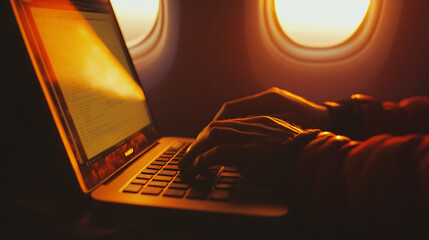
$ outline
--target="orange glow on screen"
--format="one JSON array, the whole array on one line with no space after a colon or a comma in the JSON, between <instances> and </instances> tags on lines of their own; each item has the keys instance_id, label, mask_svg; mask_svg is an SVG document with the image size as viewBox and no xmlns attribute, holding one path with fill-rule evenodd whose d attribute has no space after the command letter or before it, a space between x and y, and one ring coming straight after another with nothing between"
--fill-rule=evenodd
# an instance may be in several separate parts
<instances>
[{"instance_id":1,"label":"orange glow on screen","mask_svg":"<svg viewBox=\"0 0 429 240\"><path fill-rule=\"evenodd\" d=\"M114 20L108 12L98 11L80 11L67 1L47 1L42 4L34 4L30 2L20 5L12 1L12 6L16 15L34 66L44 93L64 144L83 191L86 193L107 176L111 174L130 159L123 156L123 152L130 148L139 153L148 143L146 136L155 136L151 128L143 133L139 131L150 124L150 119L144 103L145 99L143 92L135 79L126 55L122 49L121 39L117 33ZM27 22L22 20L25 13L33 25L34 33L25 28ZM107 155L94 162L92 158L105 151ZM121 147L112 152L108 152L114 145L121 142ZM44 51L39 51L35 46L42 46ZM33 36L39 36L39 41Z\"/></svg>"},{"instance_id":2,"label":"orange glow on screen","mask_svg":"<svg viewBox=\"0 0 429 240\"><path fill-rule=\"evenodd\" d=\"M306 47L319 48L333 47L342 43L351 37L359 27L365 17L370 5L370 0L275 0L275 8L280 25L285 34L293 41L298 44Z\"/></svg>"},{"instance_id":3,"label":"orange glow on screen","mask_svg":"<svg viewBox=\"0 0 429 240\"><path fill-rule=\"evenodd\" d=\"M110 96L114 98L133 99L140 101L144 100L144 96L141 89L134 80L124 58L115 56L106 45L111 43L103 41L99 38L98 33L93 30L98 26L91 26L85 18L77 11L63 11L64 18L56 18L54 22L47 22L52 19L46 18L40 20L36 17L36 23L42 36L45 47L49 55L50 60L55 69L56 78L60 79L59 84L64 86L63 90L74 89L70 85L74 87L79 84L79 88L85 87L93 94L100 94ZM33 11L33 15L48 15L48 10L41 10ZM105 30L99 27L100 31Z\"/></svg>"},{"instance_id":4,"label":"orange glow on screen","mask_svg":"<svg viewBox=\"0 0 429 240\"><path fill-rule=\"evenodd\" d=\"M143 109L144 94L132 76L132 72L127 63L126 57L122 52L120 43L110 26L108 15L101 13L81 13L77 11L32 8L32 12L51 65L52 65L56 79L66 102L68 109L75 124L87 156L91 158L135 132L139 130L149 121L146 113Z\"/></svg>"}]
</instances>

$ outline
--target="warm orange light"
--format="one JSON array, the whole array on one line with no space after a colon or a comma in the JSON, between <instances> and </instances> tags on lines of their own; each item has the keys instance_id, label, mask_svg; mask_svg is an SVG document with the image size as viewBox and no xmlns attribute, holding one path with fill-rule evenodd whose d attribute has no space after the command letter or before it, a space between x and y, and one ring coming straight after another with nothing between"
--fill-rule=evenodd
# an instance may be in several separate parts
<instances>
[{"instance_id":1,"label":"warm orange light","mask_svg":"<svg viewBox=\"0 0 429 240\"><path fill-rule=\"evenodd\" d=\"M44 93L74 170L83 191L87 193L101 180L90 179L88 170L84 170L85 181L78 163L83 164L85 159L89 159L93 157L139 130L150 123L149 117L144 105L145 98L142 90L134 78L125 54L122 50L122 44L116 33L112 18L109 14L80 11L76 9L74 5L68 2L46 1L38 8L36 4L28 6L45 52L42 56L31 43L36 43L34 37L25 30L21 14L24 10L21 5L17 5L17 1L11 1L28 50ZM75 132L70 126L68 121L62 121L66 116L65 110L70 115L82 146L86 154L82 155L76 152L77 146ZM52 92L59 93L52 86L58 86L68 108L64 109L57 107L62 105L57 95L52 95ZM145 140L138 136L135 140L140 143ZM108 174L113 173L105 167L104 173ZM113 153L106 157L113 158L117 156ZM52 70L45 67L48 63Z\"/></svg>"},{"instance_id":2,"label":"warm orange light","mask_svg":"<svg viewBox=\"0 0 429 240\"><path fill-rule=\"evenodd\" d=\"M370 0L275 0L275 7L279 23L285 34L292 40L298 44L306 47L321 48L336 46L342 43L351 37L359 27L365 17L370 5Z\"/></svg>"},{"instance_id":3,"label":"warm orange light","mask_svg":"<svg viewBox=\"0 0 429 240\"><path fill-rule=\"evenodd\" d=\"M109 20L101 15L94 14L82 16L79 11L67 11L33 8L32 12L37 26L56 77L74 121L88 158L91 158L103 151L108 146L112 146L130 134L141 129L142 122L147 122L148 118L142 107L144 99L144 95L141 88L135 81L127 63L126 57L122 53L120 43L111 32L110 25L102 23ZM115 125L116 122L128 122L120 127ZM98 18L98 22L93 20L90 25L87 19Z\"/></svg>"},{"instance_id":4,"label":"warm orange light","mask_svg":"<svg viewBox=\"0 0 429 240\"><path fill-rule=\"evenodd\" d=\"M111 0L112 6L114 7L115 13L128 47L132 47L136 45L145 39L153 28L158 16L159 8L159 0Z\"/></svg>"}]
</instances>

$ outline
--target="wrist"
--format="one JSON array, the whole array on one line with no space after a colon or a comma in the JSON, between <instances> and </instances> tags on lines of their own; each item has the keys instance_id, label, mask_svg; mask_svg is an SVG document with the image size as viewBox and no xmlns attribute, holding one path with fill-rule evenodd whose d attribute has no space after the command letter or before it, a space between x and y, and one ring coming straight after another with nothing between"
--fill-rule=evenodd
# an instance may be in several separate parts
<instances>
[{"instance_id":1,"label":"wrist","mask_svg":"<svg viewBox=\"0 0 429 240\"><path fill-rule=\"evenodd\" d=\"M295 170L296 165L299 160L302 151L306 145L315 139L322 131L318 129L307 129L301 133L297 134L288 142L283 144L283 146L277 151L273 157L276 160L277 164L275 176L277 176L282 179L278 179L279 188L284 190L282 192L285 198L288 199L289 189L291 189L291 181L292 175Z\"/></svg>"},{"instance_id":2,"label":"wrist","mask_svg":"<svg viewBox=\"0 0 429 240\"><path fill-rule=\"evenodd\" d=\"M316 118L315 125L311 127L313 128L322 130L326 130L325 131L330 129L331 115L329 110L327 106L322 105L318 105L318 106L314 108L315 116L315 120Z\"/></svg>"},{"instance_id":3,"label":"wrist","mask_svg":"<svg viewBox=\"0 0 429 240\"><path fill-rule=\"evenodd\" d=\"M343 135L355 139L360 139L361 133L362 113L361 102L357 99L352 98L337 102L326 102L325 105L327 107L330 117L329 126L329 130L336 134Z\"/></svg>"},{"instance_id":4,"label":"wrist","mask_svg":"<svg viewBox=\"0 0 429 240\"><path fill-rule=\"evenodd\" d=\"M362 140L372 135L368 133L368 124L366 124L365 116L372 115L377 116L376 112L383 112L383 108L381 104L375 98L365 95L359 94L355 94L348 99L343 101L335 102L326 102L325 105L328 108L330 116L330 125L329 130L336 134L342 135L346 136L355 140ZM365 114L365 109L370 109L373 114ZM378 130L383 128L385 125L378 125Z\"/></svg>"}]
</instances>

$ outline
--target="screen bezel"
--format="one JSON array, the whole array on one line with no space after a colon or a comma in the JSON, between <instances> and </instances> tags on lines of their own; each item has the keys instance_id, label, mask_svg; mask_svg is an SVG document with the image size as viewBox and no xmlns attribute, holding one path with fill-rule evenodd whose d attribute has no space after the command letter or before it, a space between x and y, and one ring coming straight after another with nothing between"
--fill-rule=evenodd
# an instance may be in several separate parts
<instances>
[{"instance_id":1,"label":"screen bezel","mask_svg":"<svg viewBox=\"0 0 429 240\"><path fill-rule=\"evenodd\" d=\"M144 103L150 119L150 124L91 159L98 159L89 166L85 166L85 164L78 164L90 159L85 159L86 155L76 131L61 92L55 81L55 76L44 48L31 14L30 8L37 4L37 7L74 10L84 9L89 4L94 4L98 7L102 7L105 12L111 16L117 30L116 33L120 41L126 57L133 78L142 89L144 95L144 91L141 85L121 32L112 7L110 1L104 0L65 0L61 1L45 0L35 0L31 1L19 0L11 0L12 6L31 59L46 99L65 147L71 163L83 192L89 193L107 179L136 158L148 147L154 143L159 137L148 105L146 99ZM109 166L115 166L107 171L104 168L103 175L99 176L100 168L109 160ZM132 148L134 153L127 155L125 152ZM106 163L103 167L107 167Z\"/></svg>"}]
</instances>

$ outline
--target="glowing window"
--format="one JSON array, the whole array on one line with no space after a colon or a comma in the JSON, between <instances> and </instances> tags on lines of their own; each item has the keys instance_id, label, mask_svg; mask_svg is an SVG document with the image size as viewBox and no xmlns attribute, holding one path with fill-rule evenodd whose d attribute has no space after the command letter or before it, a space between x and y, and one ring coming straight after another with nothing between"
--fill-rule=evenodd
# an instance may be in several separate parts
<instances>
[{"instance_id":1,"label":"glowing window","mask_svg":"<svg viewBox=\"0 0 429 240\"><path fill-rule=\"evenodd\" d=\"M336 46L348 40L357 30L367 14L370 4L370 0L275 0L275 10L277 14L278 21L284 33L294 42L304 47L319 48L324 48Z\"/></svg>"},{"instance_id":2,"label":"glowing window","mask_svg":"<svg viewBox=\"0 0 429 240\"><path fill-rule=\"evenodd\" d=\"M160 2L159 0L111 0L111 2L113 7L126 42L128 47L133 47L139 44L145 40L151 32L157 20L158 14L159 14Z\"/></svg>"}]
</instances>

